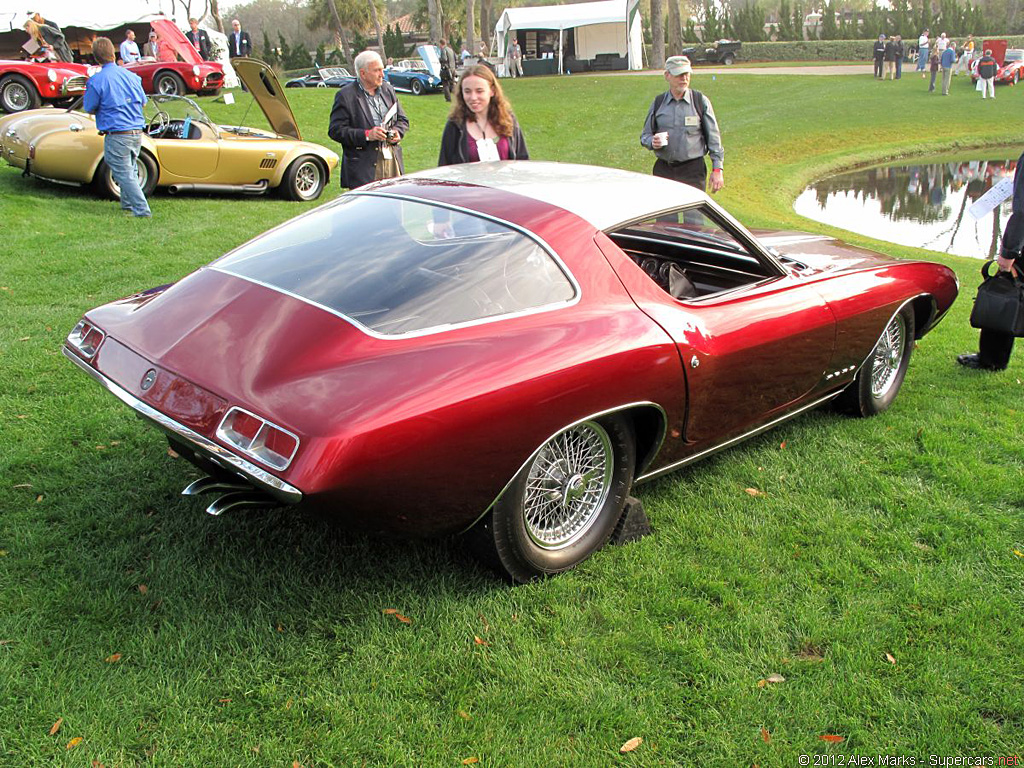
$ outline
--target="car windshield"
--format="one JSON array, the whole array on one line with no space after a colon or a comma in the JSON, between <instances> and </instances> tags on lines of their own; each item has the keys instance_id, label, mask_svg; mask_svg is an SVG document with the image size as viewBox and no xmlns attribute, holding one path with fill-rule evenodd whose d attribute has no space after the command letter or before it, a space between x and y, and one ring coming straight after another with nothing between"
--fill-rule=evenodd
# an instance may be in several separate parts
<instances>
[{"instance_id":1,"label":"car windshield","mask_svg":"<svg viewBox=\"0 0 1024 768\"><path fill-rule=\"evenodd\" d=\"M179 96L161 95L151 95L144 108L144 114L148 124L154 122L159 112L163 112L173 121L182 121L189 119L193 122L202 122L213 125L210 119L192 99Z\"/></svg>"},{"instance_id":2,"label":"car windshield","mask_svg":"<svg viewBox=\"0 0 1024 768\"><path fill-rule=\"evenodd\" d=\"M1024 49L1011 49L1006 51L1004 62L1008 63L1014 61L1019 61L1024 59Z\"/></svg>"},{"instance_id":3,"label":"car windshield","mask_svg":"<svg viewBox=\"0 0 1024 768\"><path fill-rule=\"evenodd\" d=\"M318 73L322 79L326 80L331 78L352 77L346 69L339 67L331 67L329 68L322 68L318 70Z\"/></svg>"},{"instance_id":4,"label":"car windshield","mask_svg":"<svg viewBox=\"0 0 1024 768\"><path fill-rule=\"evenodd\" d=\"M523 313L573 300L577 290L560 263L534 239L505 223L423 202L359 193L342 198L268 232L213 263L212 268L253 281L300 298L346 318L374 334L393 336L437 331L486 319Z\"/></svg>"}]
</instances>

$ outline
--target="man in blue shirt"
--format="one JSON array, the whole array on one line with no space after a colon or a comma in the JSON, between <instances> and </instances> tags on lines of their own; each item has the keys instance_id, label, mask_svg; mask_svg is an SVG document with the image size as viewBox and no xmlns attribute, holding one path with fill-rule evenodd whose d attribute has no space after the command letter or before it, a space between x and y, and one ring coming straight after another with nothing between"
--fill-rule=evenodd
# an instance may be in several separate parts
<instances>
[{"instance_id":1,"label":"man in blue shirt","mask_svg":"<svg viewBox=\"0 0 1024 768\"><path fill-rule=\"evenodd\" d=\"M137 43L135 41L135 34L133 30L129 29L126 34L126 39L120 44L120 54L122 62L126 64L139 61L141 57Z\"/></svg>"},{"instance_id":2,"label":"man in blue shirt","mask_svg":"<svg viewBox=\"0 0 1024 768\"><path fill-rule=\"evenodd\" d=\"M956 55L955 44L951 41L942 53L940 59L940 65L942 69L942 91L943 95L948 95L954 66L956 62Z\"/></svg>"},{"instance_id":3,"label":"man in blue shirt","mask_svg":"<svg viewBox=\"0 0 1024 768\"><path fill-rule=\"evenodd\" d=\"M147 100L139 76L116 65L113 43L107 37L97 37L93 43L93 55L102 66L100 71L88 79L82 109L95 115L97 128L104 137L104 160L110 169L113 178L120 188L121 208L137 217L151 217L151 210L139 182L136 169L141 148L141 136L144 125L143 107Z\"/></svg>"}]
</instances>

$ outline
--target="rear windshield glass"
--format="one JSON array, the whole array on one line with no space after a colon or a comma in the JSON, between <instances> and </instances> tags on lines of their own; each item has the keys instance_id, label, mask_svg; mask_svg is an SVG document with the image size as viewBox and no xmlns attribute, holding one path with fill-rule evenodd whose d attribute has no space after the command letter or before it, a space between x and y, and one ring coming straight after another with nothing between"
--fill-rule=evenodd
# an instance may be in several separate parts
<instances>
[{"instance_id":1,"label":"rear windshield glass","mask_svg":"<svg viewBox=\"0 0 1024 768\"><path fill-rule=\"evenodd\" d=\"M371 196L352 196L323 207L263 235L213 263L214 268L292 294L342 315L378 334L396 335L420 332L536 309L573 300L576 290L558 262L534 240L503 223L417 201Z\"/></svg>"}]
</instances>

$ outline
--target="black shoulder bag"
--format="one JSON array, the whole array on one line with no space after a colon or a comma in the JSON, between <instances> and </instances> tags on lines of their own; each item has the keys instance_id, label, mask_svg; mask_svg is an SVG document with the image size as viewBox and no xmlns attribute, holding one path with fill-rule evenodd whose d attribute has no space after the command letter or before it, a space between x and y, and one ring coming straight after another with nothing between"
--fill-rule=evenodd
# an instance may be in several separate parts
<instances>
[{"instance_id":1,"label":"black shoulder bag","mask_svg":"<svg viewBox=\"0 0 1024 768\"><path fill-rule=\"evenodd\" d=\"M1024 337L1024 283L1010 272L997 272L994 276L988 273L994 261L990 260L983 265L981 272L984 279L978 290L970 318L971 327L1012 335L1016 337Z\"/></svg>"}]
</instances>

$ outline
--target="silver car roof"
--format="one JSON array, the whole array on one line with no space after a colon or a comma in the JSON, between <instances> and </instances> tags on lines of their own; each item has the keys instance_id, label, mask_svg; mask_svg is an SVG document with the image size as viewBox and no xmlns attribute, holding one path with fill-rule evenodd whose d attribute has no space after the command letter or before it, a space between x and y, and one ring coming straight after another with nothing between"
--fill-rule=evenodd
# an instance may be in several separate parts
<instances>
[{"instance_id":1,"label":"silver car roof","mask_svg":"<svg viewBox=\"0 0 1024 768\"><path fill-rule=\"evenodd\" d=\"M449 165L410 174L411 178L432 179L476 185L512 192L557 206L578 215L600 230L607 230L618 224L638 219L657 212L704 202L708 197L698 190L682 183L620 169L551 162L519 161L502 161Z\"/></svg>"}]
</instances>

